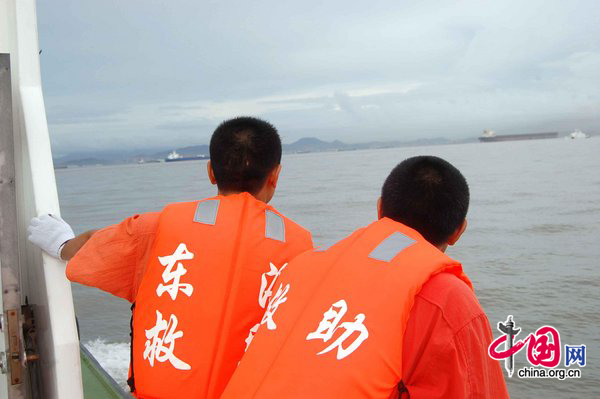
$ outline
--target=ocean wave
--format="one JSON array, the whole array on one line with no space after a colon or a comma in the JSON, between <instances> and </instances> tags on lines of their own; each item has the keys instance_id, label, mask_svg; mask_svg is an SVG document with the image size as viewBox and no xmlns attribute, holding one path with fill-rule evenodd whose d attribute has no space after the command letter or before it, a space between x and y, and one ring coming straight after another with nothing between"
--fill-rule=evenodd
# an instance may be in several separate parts
<instances>
[{"instance_id":1,"label":"ocean wave","mask_svg":"<svg viewBox=\"0 0 600 399\"><path fill-rule=\"evenodd\" d=\"M566 232L571 232L575 231L580 230L580 226L572 224L558 224L548 223L546 224L541 224L535 225L525 229L526 232L530 233L553 234L561 233Z\"/></svg>"},{"instance_id":2,"label":"ocean wave","mask_svg":"<svg viewBox=\"0 0 600 399\"><path fill-rule=\"evenodd\" d=\"M130 357L130 343L109 343L102 339L97 339L83 343L100 364L122 387L127 388L127 382Z\"/></svg>"},{"instance_id":3,"label":"ocean wave","mask_svg":"<svg viewBox=\"0 0 600 399\"><path fill-rule=\"evenodd\" d=\"M557 212L557 214L562 215L591 215L595 214L600 213L600 207L592 207L590 208L585 208L570 210L563 211Z\"/></svg>"}]
</instances>

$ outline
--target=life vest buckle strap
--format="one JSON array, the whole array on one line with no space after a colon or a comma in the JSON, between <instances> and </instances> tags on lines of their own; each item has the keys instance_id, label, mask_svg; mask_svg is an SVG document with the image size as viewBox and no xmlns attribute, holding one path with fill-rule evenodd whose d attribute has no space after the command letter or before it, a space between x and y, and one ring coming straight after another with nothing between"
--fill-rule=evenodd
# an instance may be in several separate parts
<instances>
[{"instance_id":1,"label":"life vest buckle strap","mask_svg":"<svg viewBox=\"0 0 600 399\"><path fill-rule=\"evenodd\" d=\"M397 387L398 389L399 394L398 399L410 399L410 394L404 382L402 381L401 380ZM407 394L406 395L406 396L403 395Z\"/></svg>"},{"instance_id":2,"label":"life vest buckle strap","mask_svg":"<svg viewBox=\"0 0 600 399\"><path fill-rule=\"evenodd\" d=\"M399 232L395 232L386 238L369 254L369 258L386 262L390 262L402 251L417 242L415 240Z\"/></svg>"},{"instance_id":3,"label":"life vest buckle strap","mask_svg":"<svg viewBox=\"0 0 600 399\"><path fill-rule=\"evenodd\" d=\"M137 303L133 302L131 308L130 331L130 375L126 382L129 387L131 392L134 393L136 390L135 385L134 366L133 343L134 334L133 327L134 312L136 304Z\"/></svg>"}]
</instances>

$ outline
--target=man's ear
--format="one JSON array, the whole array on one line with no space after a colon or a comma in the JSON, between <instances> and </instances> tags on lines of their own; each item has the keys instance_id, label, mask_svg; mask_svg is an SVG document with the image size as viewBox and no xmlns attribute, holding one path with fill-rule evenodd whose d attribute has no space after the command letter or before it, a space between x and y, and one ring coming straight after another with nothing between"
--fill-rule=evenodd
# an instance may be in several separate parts
<instances>
[{"instance_id":1,"label":"man's ear","mask_svg":"<svg viewBox=\"0 0 600 399\"><path fill-rule=\"evenodd\" d=\"M377 201L377 205L378 219L381 219L383 217L382 214L382 200L380 196Z\"/></svg>"},{"instance_id":2,"label":"man's ear","mask_svg":"<svg viewBox=\"0 0 600 399\"><path fill-rule=\"evenodd\" d=\"M217 183L216 180L212 166L210 159L207 163L207 171L208 177L211 183L214 185Z\"/></svg>"},{"instance_id":3,"label":"man's ear","mask_svg":"<svg viewBox=\"0 0 600 399\"><path fill-rule=\"evenodd\" d=\"M276 188L278 183L278 181L282 166L279 164L271 173L268 179L268 184L274 188Z\"/></svg>"},{"instance_id":4,"label":"man's ear","mask_svg":"<svg viewBox=\"0 0 600 399\"><path fill-rule=\"evenodd\" d=\"M448 241L448 245L454 245L460 238L466 229L467 227L467 221L465 218L462 223L449 238Z\"/></svg>"}]
</instances>

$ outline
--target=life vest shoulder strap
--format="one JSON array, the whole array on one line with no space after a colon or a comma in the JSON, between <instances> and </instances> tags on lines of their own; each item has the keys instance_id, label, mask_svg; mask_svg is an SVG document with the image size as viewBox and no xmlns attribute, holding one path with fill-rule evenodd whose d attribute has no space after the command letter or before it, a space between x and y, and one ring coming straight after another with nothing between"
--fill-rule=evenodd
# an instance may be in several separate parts
<instances>
[{"instance_id":1,"label":"life vest shoulder strap","mask_svg":"<svg viewBox=\"0 0 600 399\"><path fill-rule=\"evenodd\" d=\"M399 232L394 232L377 245L373 251L369 254L369 258L386 262L390 262L401 252L408 247L416 243L416 240L406 235Z\"/></svg>"},{"instance_id":2,"label":"life vest shoulder strap","mask_svg":"<svg viewBox=\"0 0 600 399\"><path fill-rule=\"evenodd\" d=\"M197 202L196 209L193 220L194 222L211 225L215 225L216 224L218 212L220 204L220 200L216 199L208 199Z\"/></svg>"},{"instance_id":3,"label":"life vest shoulder strap","mask_svg":"<svg viewBox=\"0 0 600 399\"><path fill-rule=\"evenodd\" d=\"M282 242L286 242L286 231L284 218L280 215L272 210L266 208L265 215L265 237Z\"/></svg>"},{"instance_id":4,"label":"life vest shoulder strap","mask_svg":"<svg viewBox=\"0 0 600 399\"><path fill-rule=\"evenodd\" d=\"M195 211L193 217L193 222L208 225L216 225L218 221L219 210L221 206L221 201L218 197L201 200L196 203ZM269 206L265 206L265 237L282 242L286 242L286 218L280 214L273 208ZM177 212L181 208L189 208L190 203L174 203L166 206L164 210L170 212L174 211Z\"/></svg>"}]
</instances>

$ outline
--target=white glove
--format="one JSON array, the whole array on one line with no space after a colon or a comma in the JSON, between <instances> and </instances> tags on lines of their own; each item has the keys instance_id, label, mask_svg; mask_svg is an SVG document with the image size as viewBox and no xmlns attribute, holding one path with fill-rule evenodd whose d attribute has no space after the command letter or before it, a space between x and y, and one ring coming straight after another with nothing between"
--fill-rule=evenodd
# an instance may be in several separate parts
<instances>
[{"instance_id":1,"label":"white glove","mask_svg":"<svg viewBox=\"0 0 600 399\"><path fill-rule=\"evenodd\" d=\"M74 233L71 227L59 216L47 214L32 218L28 230L28 240L50 255L61 260L60 254L63 244L75 237Z\"/></svg>"}]
</instances>

